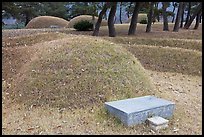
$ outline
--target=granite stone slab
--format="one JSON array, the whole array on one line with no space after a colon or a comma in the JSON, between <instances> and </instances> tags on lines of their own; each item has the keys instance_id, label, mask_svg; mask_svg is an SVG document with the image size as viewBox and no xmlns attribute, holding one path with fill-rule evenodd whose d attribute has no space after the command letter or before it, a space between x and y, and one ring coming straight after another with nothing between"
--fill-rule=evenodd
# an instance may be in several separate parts
<instances>
[{"instance_id":1,"label":"granite stone slab","mask_svg":"<svg viewBox=\"0 0 204 137\"><path fill-rule=\"evenodd\" d=\"M156 117L152 117L147 119L148 121L149 127L154 130L156 131L162 129L164 129L168 127L168 124L169 120L163 118L158 116L154 116Z\"/></svg>"},{"instance_id":2,"label":"granite stone slab","mask_svg":"<svg viewBox=\"0 0 204 137\"><path fill-rule=\"evenodd\" d=\"M168 118L172 117L175 106L175 103L164 99L158 98L154 96L145 96L141 97L133 98L121 100L109 102L105 102L105 107L108 111L111 114L119 118L124 124L128 126L132 126L138 124L140 124L146 121L147 119L148 118L156 116L159 116L164 118Z\"/></svg>"}]
</instances>

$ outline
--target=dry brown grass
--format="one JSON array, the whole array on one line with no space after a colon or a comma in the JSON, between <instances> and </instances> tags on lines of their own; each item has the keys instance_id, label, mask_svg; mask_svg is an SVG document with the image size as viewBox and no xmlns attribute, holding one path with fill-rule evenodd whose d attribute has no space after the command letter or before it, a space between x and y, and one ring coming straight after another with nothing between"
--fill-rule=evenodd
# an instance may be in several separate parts
<instances>
[{"instance_id":1,"label":"dry brown grass","mask_svg":"<svg viewBox=\"0 0 204 137\"><path fill-rule=\"evenodd\" d=\"M58 28L65 27L67 26L69 22L66 20L58 17L50 16L38 16L40 17L33 18L26 26L27 29L31 29L44 28L51 28L53 26L60 27Z\"/></svg>"},{"instance_id":2,"label":"dry brown grass","mask_svg":"<svg viewBox=\"0 0 204 137\"><path fill-rule=\"evenodd\" d=\"M123 45L123 47L126 47L129 51L135 55L135 57L139 59L143 66L147 69L164 72L174 72L186 74L191 75L197 75L201 76L202 74L202 53L198 51L194 51L181 48L160 47L155 46L137 45Z\"/></svg>"},{"instance_id":3,"label":"dry brown grass","mask_svg":"<svg viewBox=\"0 0 204 137\"><path fill-rule=\"evenodd\" d=\"M163 25L160 23L156 23L152 25L152 31L149 33L147 33L145 32L146 28L146 24L139 24L138 22L136 32L137 33L133 36L128 36L128 32L129 26L131 24L115 24L116 33L116 37L119 36L126 36L136 38L140 37L145 38L162 38L169 39L167 38L184 39L202 39L202 26L201 24L197 30L192 29L193 25L188 30L184 29L179 29L179 32L172 32L174 24L170 23L169 24L169 30L171 31L163 31ZM99 35L100 36L108 36L108 28L107 26L103 26L100 28ZM88 35L91 35L91 31L90 34Z\"/></svg>"},{"instance_id":4,"label":"dry brown grass","mask_svg":"<svg viewBox=\"0 0 204 137\"><path fill-rule=\"evenodd\" d=\"M108 37L104 37L104 39L109 40L112 42L119 44L132 45L147 45L161 47L169 47L176 48L174 47L181 48L195 50L202 51L202 40L186 39L180 39L170 38L172 39L166 38L154 38L136 37L121 37L119 36L114 38Z\"/></svg>"},{"instance_id":5,"label":"dry brown grass","mask_svg":"<svg viewBox=\"0 0 204 137\"><path fill-rule=\"evenodd\" d=\"M90 22L91 24L92 22L92 16L90 15L82 15L75 17L72 19L70 21L67 27L69 28L73 28L74 24L75 24L83 20L86 20ZM107 26L107 21L103 19L101 23L101 26ZM97 22L98 18L99 17L95 17L95 24Z\"/></svg>"},{"instance_id":6,"label":"dry brown grass","mask_svg":"<svg viewBox=\"0 0 204 137\"><path fill-rule=\"evenodd\" d=\"M4 38L13 42L13 47L4 46L2 49L3 67L2 75L9 78L2 80L2 130L3 134L162 134L202 134L202 77L198 76L193 76L201 70L201 59L202 55L200 48L202 34L201 27L197 30L185 30L181 29L178 33L166 32L162 32L162 24L154 24L152 33L145 33L145 25L138 25L137 33L141 33L130 37L125 40L120 37L113 38L110 42L105 41L98 37L91 38L82 35L89 35L92 33L77 32L71 29L41 29L35 30L29 29L25 30L9 30L1 32ZM71 108L62 108L58 109L54 107L40 106L31 101L30 104L22 104L25 100L45 95L44 102L49 104L47 98L57 91L66 93L67 89L63 88L66 77L70 80L76 80L75 89L79 91L86 78L80 79L85 74L96 71L96 67L93 68L94 65L87 66L87 60L83 60L88 56L94 56L97 61L92 63L100 64L104 58L108 58L109 49L107 46L112 47L114 54L124 53L124 48L126 48L135 55L144 67L155 71L150 71L149 76L153 77L153 82L159 92L154 92L156 96L176 102L176 109L173 117L169 122L169 128L156 133L152 131L144 124L139 125L132 127L124 127L123 124L113 117L108 115L104 108L103 104L96 106L94 104L88 105L81 110L74 106ZM55 40L48 42L37 43L39 39L51 40L45 36L48 36L52 34L43 34L38 36L32 34L49 32L51 31L76 34L79 36L67 35L67 39ZM118 73L114 74L114 81L118 79L118 83L111 83L122 89L120 95L123 94L122 91L129 90L121 85L120 80L126 77L135 75L124 69L124 73L119 73L125 75L122 78L118 77ZM116 25L117 32L119 32L119 36L127 36L127 25ZM99 75L88 76L92 77L89 79L91 86L100 86L101 81L95 81ZM23 35L29 37L22 43L28 43L28 46L15 44L15 40L20 42ZM117 66L123 68L124 63L117 63L126 61L119 58L119 61L115 60L114 69ZM108 92L115 86L103 88L100 93ZM107 35L107 28L102 28L101 32L105 39ZM196 46L196 42L199 46L198 51L189 50L194 48L191 44ZM74 96L69 101L74 101L74 97L80 94L80 91L75 96L74 92L69 94ZM92 87L86 91L93 90L93 95L97 95L94 89L96 87ZM70 67L75 67L79 66L72 74ZM115 45L114 43L118 43L121 41L123 48ZM194 75L187 75L176 73L182 71L184 68L184 73ZM136 87L132 86L131 89L139 88L139 91L145 87ZM112 94L107 96L117 99L116 95ZM73 79L68 76L80 76L78 79L73 77ZM168 72L156 72L159 71L172 71L172 73ZM77 57L71 59L72 55L77 55ZM63 75L64 73L63 69L65 69L67 75ZM90 67L90 71L83 68ZM22 36L15 38L5 38L10 37ZM49 90L38 90L43 88ZM91 94L86 92L85 96ZM32 101L43 101L41 99ZM32 92L29 86L33 87ZM185 44L189 48L186 50ZM165 38L163 41L159 38ZM100 47L106 45L103 49ZM96 57L99 55L102 59ZM18 100L22 99L22 103ZM59 37L54 34L53 36ZM97 83L91 83L93 81ZM27 95L21 94L26 93Z\"/></svg>"},{"instance_id":7,"label":"dry brown grass","mask_svg":"<svg viewBox=\"0 0 204 137\"><path fill-rule=\"evenodd\" d=\"M65 34L63 33L54 32L56 33L50 32L46 32L48 33L42 33L30 35L25 36L9 37L3 37L2 40L2 47L6 47L23 46L32 46L32 44L38 43L46 41L49 41L62 38L68 35Z\"/></svg>"},{"instance_id":8,"label":"dry brown grass","mask_svg":"<svg viewBox=\"0 0 204 137\"><path fill-rule=\"evenodd\" d=\"M87 107L83 109L78 109L70 110L66 108L62 109L55 109L48 107L44 107L30 106L28 110L24 105L21 105L14 103L12 105L8 104L9 95L6 95L3 91L2 108L2 134L31 134L37 135L41 134L43 135L60 134L67 135L78 134L88 135L98 134L102 135L106 134L110 135L114 134L123 135L127 134L136 135L159 135L193 135L197 134L202 135L202 85L202 78L197 76L190 76L177 73L165 73L150 71L149 75L153 78L155 86L157 86L160 92L156 92L156 96L164 98L176 102L176 107L175 112L173 118L169 122L169 126L167 129L156 132L151 131L149 127L145 124L137 125L133 127L127 127L106 112L103 106L97 107Z\"/></svg>"},{"instance_id":9,"label":"dry brown grass","mask_svg":"<svg viewBox=\"0 0 204 137\"><path fill-rule=\"evenodd\" d=\"M170 38L179 39L185 39L201 40L202 38L202 26L201 24L197 30L192 29L193 26L191 26L191 28L187 30L185 29L179 29L179 32L173 32L173 24L171 23L169 23L169 27L170 31L162 31L163 27L164 26L160 23L155 23L157 24L152 25L152 32L148 33L145 32L146 28L146 25L144 24L138 24L137 27L136 34L133 36L128 36L127 33L128 35L129 24L115 24L116 32L117 36L116 37L120 36L124 37L135 38L144 38L148 39L159 38L172 39ZM92 35L93 32L91 31L77 31L74 29L70 28L66 28L52 29L47 28L45 29L23 29L3 30L2 32L2 36L5 37L9 37L26 35L38 33L50 32L55 32L55 31L64 33L68 34L85 35ZM106 26L101 26L99 33L99 36L102 37L108 37L108 27Z\"/></svg>"}]
</instances>

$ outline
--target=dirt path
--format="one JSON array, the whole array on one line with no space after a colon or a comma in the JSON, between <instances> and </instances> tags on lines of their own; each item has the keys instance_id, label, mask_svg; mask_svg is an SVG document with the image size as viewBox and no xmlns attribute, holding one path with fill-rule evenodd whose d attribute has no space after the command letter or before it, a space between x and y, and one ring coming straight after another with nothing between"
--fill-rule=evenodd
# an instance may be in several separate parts
<instances>
[{"instance_id":1,"label":"dirt path","mask_svg":"<svg viewBox=\"0 0 204 137\"><path fill-rule=\"evenodd\" d=\"M175 102L176 104L175 114L174 121L176 123L172 123L177 130L178 130L177 134L202 134L202 77L196 76L185 75L178 73L161 72L149 71L150 75L153 79L155 85L156 85L160 92L157 96L162 97ZM168 133L171 134L171 132Z\"/></svg>"},{"instance_id":2,"label":"dirt path","mask_svg":"<svg viewBox=\"0 0 204 137\"><path fill-rule=\"evenodd\" d=\"M156 133L150 130L147 126L143 124L132 128L125 128L122 124L118 124L115 119L111 118L107 115L102 115L98 116L98 113L104 113L96 108L95 109L79 110L69 111L71 110L61 110L49 108L37 108L33 106L28 110L22 106L13 103L9 104L4 98L9 95L3 92L3 101L2 105L3 109L3 124L2 128L3 134L202 134L202 81L202 77L185 75L177 73L168 73L152 71L148 71L154 82L160 92L155 95L175 102L176 103L176 107L173 119L170 120L169 128L165 130Z\"/></svg>"}]
</instances>

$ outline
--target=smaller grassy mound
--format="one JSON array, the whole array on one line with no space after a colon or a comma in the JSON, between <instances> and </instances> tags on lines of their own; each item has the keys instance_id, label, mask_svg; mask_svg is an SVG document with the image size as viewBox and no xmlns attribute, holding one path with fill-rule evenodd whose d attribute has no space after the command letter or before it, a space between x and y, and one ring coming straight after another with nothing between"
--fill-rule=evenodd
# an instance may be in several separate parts
<instances>
[{"instance_id":1,"label":"smaller grassy mound","mask_svg":"<svg viewBox=\"0 0 204 137\"><path fill-rule=\"evenodd\" d=\"M34 47L39 47L39 51L36 53L35 57L22 73L22 75L17 79L18 85L11 91L14 91L13 99L29 106L34 104L38 106L45 105L53 107L78 108L91 107L95 105L102 105L106 101L121 99L139 96L154 94L155 89L144 69L135 57L123 47L112 44L108 41L102 40L96 38L80 36L80 40L77 36L71 36L64 39L44 43Z\"/></svg>"},{"instance_id":2,"label":"smaller grassy mound","mask_svg":"<svg viewBox=\"0 0 204 137\"><path fill-rule=\"evenodd\" d=\"M50 32L48 33L42 33L31 35L26 36L10 37L6 37L2 38L2 47L6 47L23 46L31 46L36 43L47 41L49 41L65 37L67 35L63 33L56 33Z\"/></svg>"},{"instance_id":3,"label":"smaller grassy mound","mask_svg":"<svg viewBox=\"0 0 204 137\"><path fill-rule=\"evenodd\" d=\"M143 20L148 20L147 15L148 14L138 14L138 18L137 23L139 23ZM130 19L129 17L126 23L130 23L132 18L131 16Z\"/></svg>"},{"instance_id":4,"label":"smaller grassy mound","mask_svg":"<svg viewBox=\"0 0 204 137\"><path fill-rule=\"evenodd\" d=\"M197 75L201 76L202 74L202 53L198 51L195 51L179 48L159 47L143 45L132 45L126 46L128 45L123 45L123 47L127 48L130 52L134 54L136 58L138 58L146 70L147 69L158 71L171 72L176 72L185 74L190 75Z\"/></svg>"},{"instance_id":5,"label":"smaller grassy mound","mask_svg":"<svg viewBox=\"0 0 204 137\"><path fill-rule=\"evenodd\" d=\"M147 45L154 46L171 47L176 47L180 48L189 49L195 50L202 51L202 42L201 40L197 40L181 39L173 39L157 38L146 38L130 37L117 37L113 38L107 37L105 39L112 41L115 43L121 44L140 45Z\"/></svg>"},{"instance_id":6,"label":"smaller grassy mound","mask_svg":"<svg viewBox=\"0 0 204 137\"><path fill-rule=\"evenodd\" d=\"M92 22L92 16L90 15L81 15L76 17L72 19L71 19L67 27L72 28L73 28L74 25L79 22L83 20L86 20L90 22L91 24ZM102 26L107 26L107 21L106 20L102 20L101 25ZM95 17L95 24L97 22L98 18L99 17Z\"/></svg>"},{"instance_id":7,"label":"smaller grassy mound","mask_svg":"<svg viewBox=\"0 0 204 137\"><path fill-rule=\"evenodd\" d=\"M67 26L69 22L66 20L61 18L50 16L41 16L34 18L26 25L26 29L30 29L45 28L61 28Z\"/></svg>"}]
</instances>

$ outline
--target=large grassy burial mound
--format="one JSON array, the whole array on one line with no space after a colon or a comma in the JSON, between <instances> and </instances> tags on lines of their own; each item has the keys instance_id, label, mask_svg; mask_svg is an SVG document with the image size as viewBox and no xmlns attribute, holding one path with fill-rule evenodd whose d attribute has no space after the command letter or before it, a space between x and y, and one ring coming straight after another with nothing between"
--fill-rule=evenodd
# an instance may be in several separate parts
<instances>
[{"instance_id":1,"label":"large grassy burial mound","mask_svg":"<svg viewBox=\"0 0 204 137\"><path fill-rule=\"evenodd\" d=\"M81 15L76 17L75 17L72 19L70 21L67 27L72 28L73 28L74 25L79 22L83 20L90 21L88 22L92 23L92 16L90 15ZM101 26L107 26L107 21L103 19L101 23ZM99 17L95 17L95 24L97 22L98 18Z\"/></svg>"},{"instance_id":2,"label":"large grassy burial mound","mask_svg":"<svg viewBox=\"0 0 204 137\"><path fill-rule=\"evenodd\" d=\"M38 16L40 17L33 18L26 26L27 29L31 29L46 28L62 28L68 25L69 22L64 19L56 17L50 16Z\"/></svg>"},{"instance_id":3,"label":"large grassy burial mound","mask_svg":"<svg viewBox=\"0 0 204 137\"><path fill-rule=\"evenodd\" d=\"M22 103L28 106L34 105L39 106L43 106L71 108L78 108L91 107L95 105L101 105L106 101L128 98L146 95L154 95L155 89L150 79L138 60L132 54L122 47L101 39L85 36L81 36L80 39L76 36L71 35L66 38L58 40L36 44L35 46L37 50L31 61L23 67L21 74L17 79L18 83L12 91L14 91L11 96L13 100L18 103Z\"/></svg>"}]
</instances>

